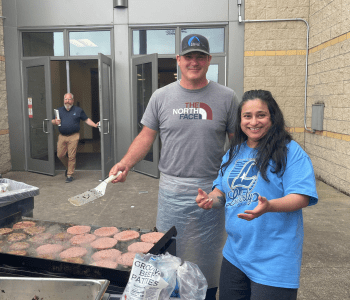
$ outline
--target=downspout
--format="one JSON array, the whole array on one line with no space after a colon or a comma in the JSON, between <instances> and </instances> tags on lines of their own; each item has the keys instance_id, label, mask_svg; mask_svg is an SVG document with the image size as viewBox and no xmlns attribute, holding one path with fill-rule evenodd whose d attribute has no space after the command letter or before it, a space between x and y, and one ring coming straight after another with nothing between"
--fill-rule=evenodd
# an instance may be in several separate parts
<instances>
[{"instance_id":1,"label":"downspout","mask_svg":"<svg viewBox=\"0 0 350 300\"><path fill-rule=\"evenodd\" d=\"M307 132L315 133L314 132L316 131L310 131L307 127L306 123L307 113L307 93L308 73L308 64L309 44L309 25L307 21L301 18L281 19L276 19L256 20L243 20L241 14L241 10L242 0L237 0L238 10L239 15L238 18L239 23L243 23L264 22L275 22L296 21L301 21L305 23L307 27L306 50L306 55L305 76L305 84L304 105L304 127Z\"/></svg>"}]
</instances>

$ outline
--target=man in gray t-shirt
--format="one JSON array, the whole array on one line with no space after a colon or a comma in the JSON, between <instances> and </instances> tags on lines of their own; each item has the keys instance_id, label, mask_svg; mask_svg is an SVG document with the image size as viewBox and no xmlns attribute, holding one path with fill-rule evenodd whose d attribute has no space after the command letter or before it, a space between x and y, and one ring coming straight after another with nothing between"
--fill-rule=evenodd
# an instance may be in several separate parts
<instances>
[{"instance_id":1,"label":"man in gray t-shirt","mask_svg":"<svg viewBox=\"0 0 350 300\"><path fill-rule=\"evenodd\" d=\"M181 45L181 53L176 57L178 65L181 70L182 79L157 90L152 96L141 121L143 129L133 142L123 159L110 170L110 175L115 175L119 171L123 171L114 182L124 182L129 170L146 156L159 132L162 145L159 167L161 174L159 186L157 225L158 231L167 231L173 226L177 228L176 247L176 255L184 261L189 261L198 265L208 281L207 300L215 299L219 278L220 267L222 256L221 251L225 241L224 218L224 209L220 209L207 211L199 209L195 201L199 187L211 192L212 183L216 178L224 151L224 146L227 134L231 139L238 103L237 96L233 90L211 81L207 80L206 76L211 59L208 40L203 36L196 34L190 34L183 39Z\"/></svg>"}]
</instances>

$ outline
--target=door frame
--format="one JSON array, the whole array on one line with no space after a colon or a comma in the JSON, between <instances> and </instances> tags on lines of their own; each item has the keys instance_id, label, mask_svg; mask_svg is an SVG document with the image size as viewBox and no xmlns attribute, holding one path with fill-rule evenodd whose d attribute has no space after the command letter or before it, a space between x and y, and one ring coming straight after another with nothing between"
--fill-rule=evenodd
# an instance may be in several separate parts
<instances>
[{"instance_id":1,"label":"door frame","mask_svg":"<svg viewBox=\"0 0 350 300\"><path fill-rule=\"evenodd\" d=\"M99 88L100 121L100 132L101 140L100 138L101 148L101 170L102 180L108 177L110 169L114 166L114 142L115 138L114 133L114 108L113 85L113 63L112 59L100 53L98 55L98 66ZM108 77L106 81L104 75L104 65L108 66L107 67ZM109 114L107 119L105 113ZM108 95L106 95L106 90L107 88ZM109 140L107 137L108 134Z\"/></svg>"},{"instance_id":2,"label":"door frame","mask_svg":"<svg viewBox=\"0 0 350 300\"><path fill-rule=\"evenodd\" d=\"M55 173L54 141L54 133L53 126L51 122L53 114L52 103L51 78L50 65L50 57L41 57L25 60L23 60L21 64L22 68L21 72L23 85L22 87L24 119L24 133L25 137L24 141L25 151L25 167L27 171L30 171L45 174L53 176ZM46 119L43 120L43 131L48 134L47 146L48 152L48 161L38 160L31 158L30 149L30 143L31 145L30 136L28 102L28 86L27 69L28 67L44 66L45 86ZM46 126L47 132L44 131L45 122Z\"/></svg>"},{"instance_id":3,"label":"door frame","mask_svg":"<svg viewBox=\"0 0 350 300\"><path fill-rule=\"evenodd\" d=\"M143 125L138 123L137 92L137 83L138 77L137 70L136 66L142 64L151 63L152 67L152 88L151 95L155 92L158 87L158 53L153 53L155 54L143 55L131 58L131 63L132 69L131 73L132 99L132 136L134 140L139 133L138 127ZM153 157L153 161L142 160L133 167L134 171L153 177L158 178L160 177L160 173L158 168L160 153L159 155L160 149L159 133L152 145Z\"/></svg>"}]
</instances>

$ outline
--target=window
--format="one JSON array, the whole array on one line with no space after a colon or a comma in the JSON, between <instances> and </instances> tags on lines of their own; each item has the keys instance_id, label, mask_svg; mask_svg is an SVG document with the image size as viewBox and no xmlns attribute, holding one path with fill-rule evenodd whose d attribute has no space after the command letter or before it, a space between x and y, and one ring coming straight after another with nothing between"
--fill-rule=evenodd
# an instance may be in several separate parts
<instances>
[{"instance_id":1,"label":"window","mask_svg":"<svg viewBox=\"0 0 350 300\"><path fill-rule=\"evenodd\" d=\"M222 28L182 28L181 31L181 40L186 36L190 34L199 34L204 36L208 39L210 47L210 53L212 54L217 53L221 53L225 52L225 30L222 26Z\"/></svg>"},{"instance_id":2,"label":"window","mask_svg":"<svg viewBox=\"0 0 350 300\"><path fill-rule=\"evenodd\" d=\"M175 54L175 29L163 29L161 30L133 30L133 54L136 55L150 54L154 53L163 54Z\"/></svg>"},{"instance_id":3,"label":"window","mask_svg":"<svg viewBox=\"0 0 350 300\"><path fill-rule=\"evenodd\" d=\"M23 55L24 57L43 56L64 56L63 32L23 32L22 37Z\"/></svg>"},{"instance_id":4,"label":"window","mask_svg":"<svg viewBox=\"0 0 350 300\"><path fill-rule=\"evenodd\" d=\"M105 55L111 55L111 42L110 31L94 31L84 32L81 31L77 32L69 32L69 55L72 56L98 55L99 52Z\"/></svg>"},{"instance_id":5,"label":"window","mask_svg":"<svg viewBox=\"0 0 350 300\"><path fill-rule=\"evenodd\" d=\"M209 68L208 69L208 73L207 71L206 77L207 79L216 82L218 82L219 78L219 65L217 64L210 64Z\"/></svg>"}]
</instances>

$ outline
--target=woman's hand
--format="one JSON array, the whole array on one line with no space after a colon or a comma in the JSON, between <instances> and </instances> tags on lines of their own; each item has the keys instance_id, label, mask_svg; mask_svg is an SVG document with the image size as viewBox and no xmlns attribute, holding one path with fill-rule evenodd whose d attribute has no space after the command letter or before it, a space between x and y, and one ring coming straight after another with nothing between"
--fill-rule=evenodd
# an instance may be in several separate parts
<instances>
[{"instance_id":1,"label":"woman's hand","mask_svg":"<svg viewBox=\"0 0 350 300\"><path fill-rule=\"evenodd\" d=\"M202 189L198 188L198 194L196 198L197 205L201 208L208 210L212 208L213 204L213 199L209 199L208 194L204 191Z\"/></svg>"},{"instance_id":2,"label":"woman's hand","mask_svg":"<svg viewBox=\"0 0 350 300\"><path fill-rule=\"evenodd\" d=\"M247 210L243 212L245 213L241 213L237 215L240 218L245 220L250 221L260 216L269 211L269 208L270 204L266 197L259 196L258 199L258 205L252 210Z\"/></svg>"},{"instance_id":3,"label":"woman's hand","mask_svg":"<svg viewBox=\"0 0 350 300\"><path fill-rule=\"evenodd\" d=\"M268 200L267 198L260 196L258 198L258 205L252 210L246 210L244 213L238 214L238 217L245 220L250 221L262 215L267 212L272 212L270 213L279 212L291 212L296 211L305 207L308 206L310 197L302 194L289 194L281 198Z\"/></svg>"}]
</instances>

